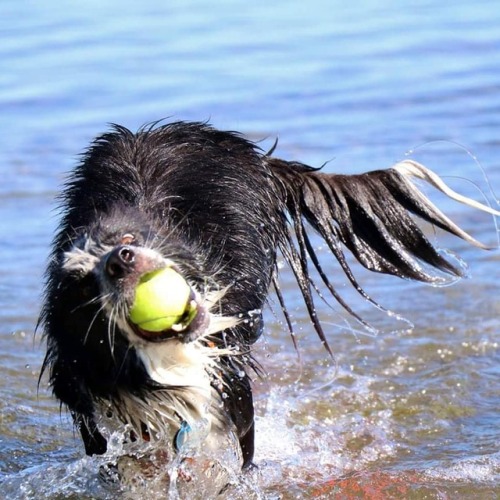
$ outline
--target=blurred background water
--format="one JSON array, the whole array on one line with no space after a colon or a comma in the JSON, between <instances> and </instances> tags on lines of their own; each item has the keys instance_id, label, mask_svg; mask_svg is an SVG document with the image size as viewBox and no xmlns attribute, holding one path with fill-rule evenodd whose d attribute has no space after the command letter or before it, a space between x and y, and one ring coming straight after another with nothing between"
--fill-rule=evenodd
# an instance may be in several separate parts
<instances>
[{"instance_id":1,"label":"blurred background water","mask_svg":"<svg viewBox=\"0 0 500 500\"><path fill-rule=\"evenodd\" d=\"M276 155L318 166L326 162L325 171L348 173L386 167L409 155L443 175L457 189L482 201L484 192L497 208L500 188L500 10L496 1L342 2L338 0L251 2L89 0L85 2L3 0L0 6L0 221L2 236L0 251L0 488L2 498L115 498L120 494L99 484L97 462L87 458L67 416L50 396L44 380L37 394L37 381L44 354L39 334L33 341L49 244L58 219L54 200L66 175L91 139L113 121L133 129L159 118L207 120L221 129L239 130L266 149L279 137ZM414 329L357 298L331 263L324 264L354 307L377 325L380 334L371 336L356 331L336 308L320 310L338 366L338 375L310 328L289 272L283 268L283 286L299 336L301 362L278 316L269 311L266 332L257 349L268 376L255 382L257 397L257 469L226 495L233 498L499 498L500 490L499 251L483 252L440 234L438 244L451 248L470 264L470 279L439 289L358 272L371 296L415 325ZM482 241L497 246L498 231L492 219L438 197L446 212Z\"/></svg>"}]
</instances>

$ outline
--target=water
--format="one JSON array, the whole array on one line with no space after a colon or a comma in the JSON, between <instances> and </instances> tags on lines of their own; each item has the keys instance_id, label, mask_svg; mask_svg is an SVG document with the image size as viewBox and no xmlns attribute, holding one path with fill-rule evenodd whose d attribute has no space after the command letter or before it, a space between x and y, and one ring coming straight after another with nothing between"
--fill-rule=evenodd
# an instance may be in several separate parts
<instances>
[{"instance_id":1,"label":"water","mask_svg":"<svg viewBox=\"0 0 500 500\"><path fill-rule=\"evenodd\" d=\"M5 498L115 498L118 493L98 479L100 461L86 458L69 420L43 385L37 394L37 381L43 356L39 336L32 340L40 302L42 275L57 218L54 199L64 177L90 139L114 121L133 129L158 118L208 120L220 128L239 130L268 149L279 136L277 155L344 173L389 166L407 154L443 174L458 189L481 200L476 183L495 205L497 201L479 167L483 167L494 190L500 192L500 31L500 11L496 2L362 2L355 5L339 1L283 2L131 2L23 2L4 0L0 8L0 217L3 243L0 248L0 366L0 491ZM325 306L320 310L338 366L327 357L311 330L289 272L284 268L281 282L298 331L300 361L278 317L267 311L267 331L257 349L268 376L255 382L257 405L257 469L241 479L226 495L232 498L498 498L500 494L499 412L500 382L498 251L483 252L441 235L438 243L460 254L469 264L471 277L447 288L433 288L357 272L365 287L376 300L416 325L410 334L406 323L377 310L356 296L330 262L325 264L350 303L382 331L376 336L362 334L339 313ZM449 214L480 240L496 246L498 235L492 219L437 197ZM154 496L151 488L140 496Z\"/></svg>"}]
</instances>

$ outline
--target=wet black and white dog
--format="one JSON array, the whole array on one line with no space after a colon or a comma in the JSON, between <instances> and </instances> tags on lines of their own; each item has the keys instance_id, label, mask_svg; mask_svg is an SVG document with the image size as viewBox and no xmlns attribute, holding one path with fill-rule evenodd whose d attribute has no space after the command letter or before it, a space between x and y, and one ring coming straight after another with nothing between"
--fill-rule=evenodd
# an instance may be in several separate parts
<instances>
[{"instance_id":1,"label":"wet black and white dog","mask_svg":"<svg viewBox=\"0 0 500 500\"><path fill-rule=\"evenodd\" d=\"M41 319L48 346L45 364L55 396L70 410L88 454L103 454L108 446L99 426L103 415L114 415L131 429L131 440L157 441L173 454L200 421L205 431L201 444L207 450L218 448L232 439L237 445L243 467L251 463L254 451L254 415L249 370L255 367L250 348L262 332L262 311L270 287L275 287L279 301L283 304L277 280L277 252L281 253L292 269L315 330L329 350L315 312L308 264L315 266L331 295L350 311L321 268L311 244L306 223L321 235L353 285L362 293L346 261L344 250L349 249L363 266L374 271L429 282L441 279L429 269L460 276L461 270L436 251L412 219L413 214L476 245L481 246L434 207L409 180L419 177L456 199L486 209L450 191L436 175L414 161L403 161L392 168L358 175L329 175L300 163L281 160L260 152L259 148L236 133L222 132L204 124L180 122L142 129L135 134L120 126L96 139L71 177L62 196L63 217L48 267L45 299ZM200 317L187 326L180 324L153 336L130 322L129 313L138 280L146 273L170 265L188 282Z\"/></svg>"}]
</instances>

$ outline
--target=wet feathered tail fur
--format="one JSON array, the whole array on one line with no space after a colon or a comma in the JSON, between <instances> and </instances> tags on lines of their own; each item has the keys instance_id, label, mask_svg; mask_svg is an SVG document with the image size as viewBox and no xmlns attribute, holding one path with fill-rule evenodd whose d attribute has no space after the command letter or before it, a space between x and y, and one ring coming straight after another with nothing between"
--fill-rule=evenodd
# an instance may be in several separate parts
<instances>
[{"instance_id":1,"label":"wet feathered tail fur","mask_svg":"<svg viewBox=\"0 0 500 500\"><path fill-rule=\"evenodd\" d=\"M405 160L388 169L373 171L357 175L329 175L300 163L270 158L269 162L280 184L284 199L293 224L293 230L282 234L281 251L294 272L312 322L327 350L331 352L315 312L310 275L308 265L312 263L330 293L348 312L367 328L372 328L344 302L323 270L309 237L306 221L316 230L327 244L350 282L365 299L371 300L358 283L351 270L344 252L345 246L366 269L433 284L445 283L446 279L442 273L461 278L464 270L451 262L436 250L412 216L416 216L483 249L487 247L466 233L437 208L414 184L414 178L425 181L453 199L482 211L498 216L500 212L457 193L448 187L439 176L416 161ZM276 279L274 284L290 328L291 324Z\"/></svg>"}]
</instances>

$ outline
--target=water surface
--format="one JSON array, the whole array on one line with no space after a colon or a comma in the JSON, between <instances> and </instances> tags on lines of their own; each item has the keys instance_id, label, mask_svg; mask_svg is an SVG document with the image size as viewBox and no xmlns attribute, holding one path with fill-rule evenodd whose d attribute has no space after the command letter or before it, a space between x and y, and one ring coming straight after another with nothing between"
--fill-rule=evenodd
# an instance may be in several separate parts
<instances>
[{"instance_id":1,"label":"water surface","mask_svg":"<svg viewBox=\"0 0 500 500\"><path fill-rule=\"evenodd\" d=\"M98 481L99 461L86 458L70 421L50 395L44 380L37 394L37 383L44 352L38 335L33 341L49 244L58 219L54 199L65 176L89 141L112 121L134 129L159 118L210 120L216 127L241 131L267 148L279 137L276 155L344 173L386 167L408 155L441 173L457 189L482 201L477 185L498 208L492 188L500 192L500 11L496 2L378 2L366 1L353 5L338 1L286 2L131 2L23 2L4 0L0 8L0 218L3 235L0 250L0 366L0 491L5 498L114 498L119 494ZM499 417L500 383L498 251L483 252L439 234L438 244L460 254L469 264L470 278L446 288L433 288L360 272L356 273L372 297L414 325L374 309L352 292L324 249L319 251L331 276L355 308L380 328L378 335L365 335L334 306L319 308L338 365L330 360L312 331L289 270L282 269L282 283L299 338L300 361L278 315L267 310L267 330L257 350L268 377L255 381L257 404L257 470L241 479L227 495L233 498L498 498L500 491ZM499 235L492 219L436 196L448 213L480 240L495 246Z\"/></svg>"}]
</instances>

